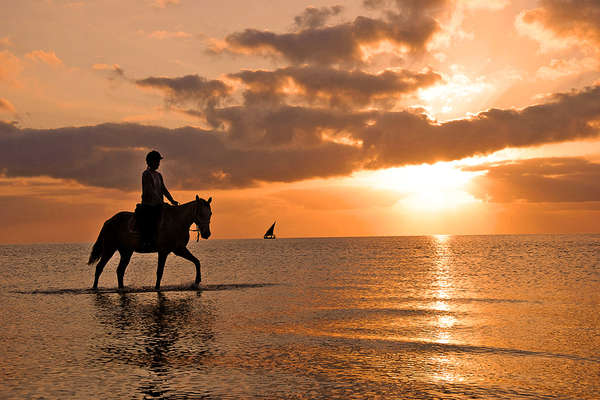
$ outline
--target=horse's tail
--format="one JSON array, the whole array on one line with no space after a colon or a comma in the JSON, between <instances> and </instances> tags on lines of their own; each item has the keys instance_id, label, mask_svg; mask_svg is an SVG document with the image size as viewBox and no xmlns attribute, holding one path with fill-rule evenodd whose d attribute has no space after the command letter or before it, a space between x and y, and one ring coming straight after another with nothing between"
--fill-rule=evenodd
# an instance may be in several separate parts
<instances>
[{"instance_id":1,"label":"horse's tail","mask_svg":"<svg viewBox=\"0 0 600 400\"><path fill-rule=\"evenodd\" d=\"M88 265L92 265L100 259L104 249L104 239L106 227L106 222L102 228L96 241L93 246L88 262Z\"/></svg>"}]
</instances>

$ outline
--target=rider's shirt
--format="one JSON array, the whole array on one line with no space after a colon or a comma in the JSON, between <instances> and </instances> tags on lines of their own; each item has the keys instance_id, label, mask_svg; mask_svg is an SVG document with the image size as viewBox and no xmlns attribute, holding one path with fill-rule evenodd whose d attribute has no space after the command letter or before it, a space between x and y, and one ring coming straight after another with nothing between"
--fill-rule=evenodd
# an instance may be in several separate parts
<instances>
[{"instance_id":1,"label":"rider's shirt","mask_svg":"<svg viewBox=\"0 0 600 400\"><path fill-rule=\"evenodd\" d=\"M142 204L152 205L154 206L163 204L164 183L163 182L162 176L158 171L152 170L149 168L143 172L142 177Z\"/></svg>"}]
</instances>

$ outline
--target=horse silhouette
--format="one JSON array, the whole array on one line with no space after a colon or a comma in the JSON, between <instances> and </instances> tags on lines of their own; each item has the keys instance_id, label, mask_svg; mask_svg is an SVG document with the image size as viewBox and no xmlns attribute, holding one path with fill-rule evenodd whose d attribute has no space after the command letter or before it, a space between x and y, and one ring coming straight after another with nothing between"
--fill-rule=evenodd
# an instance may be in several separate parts
<instances>
[{"instance_id":1,"label":"horse silhouette","mask_svg":"<svg viewBox=\"0 0 600 400\"><path fill-rule=\"evenodd\" d=\"M159 290L167 256L172 252L177 255L194 263L196 270L194 287L198 287L201 280L200 262L186 247L189 241L189 229L192 223L196 223L199 228L201 237L207 240L210 236L210 221L212 213L210 204L213 198L206 200L197 197L194 201L178 206L163 206L161 217L156 238L156 246L148 251L143 246L141 235L135 228L134 212L119 212L105 222L93 247L87 264L92 265L99 260L96 269L93 289L97 289L99 278L105 266L117 250L120 254L120 260L117 269L118 286L120 290L124 288L123 280L126 269L134 252L158 252L158 258L157 275L155 289Z\"/></svg>"}]
</instances>

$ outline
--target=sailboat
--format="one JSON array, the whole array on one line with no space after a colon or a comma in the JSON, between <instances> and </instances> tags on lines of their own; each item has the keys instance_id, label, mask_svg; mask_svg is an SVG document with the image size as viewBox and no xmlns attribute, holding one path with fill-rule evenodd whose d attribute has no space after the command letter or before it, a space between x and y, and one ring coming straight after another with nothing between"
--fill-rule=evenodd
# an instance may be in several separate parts
<instances>
[{"instance_id":1,"label":"sailboat","mask_svg":"<svg viewBox=\"0 0 600 400\"><path fill-rule=\"evenodd\" d=\"M274 233L275 221L269 229L268 229L264 235L264 239L276 239L276 237Z\"/></svg>"}]
</instances>

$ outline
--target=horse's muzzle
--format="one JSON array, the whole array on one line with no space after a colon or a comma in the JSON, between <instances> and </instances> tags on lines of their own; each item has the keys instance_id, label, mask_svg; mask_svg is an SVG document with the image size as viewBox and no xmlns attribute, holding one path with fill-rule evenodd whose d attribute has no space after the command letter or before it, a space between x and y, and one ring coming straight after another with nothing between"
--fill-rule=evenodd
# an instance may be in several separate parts
<instances>
[{"instance_id":1,"label":"horse's muzzle","mask_svg":"<svg viewBox=\"0 0 600 400\"><path fill-rule=\"evenodd\" d=\"M201 229L200 234L203 239L208 239L211 235L210 229Z\"/></svg>"}]
</instances>

